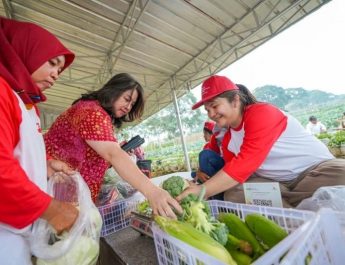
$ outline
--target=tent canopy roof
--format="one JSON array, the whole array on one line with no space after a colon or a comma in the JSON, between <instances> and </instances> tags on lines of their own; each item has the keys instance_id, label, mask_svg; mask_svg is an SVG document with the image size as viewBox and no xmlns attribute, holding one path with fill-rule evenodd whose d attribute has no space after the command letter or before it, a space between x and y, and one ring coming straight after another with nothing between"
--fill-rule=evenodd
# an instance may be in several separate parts
<instances>
[{"instance_id":1,"label":"tent canopy roof","mask_svg":"<svg viewBox=\"0 0 345 265\"><path fill-rule=\"evenodd\" d=\"M329 1L315 0L263 0L259 1L245 0L169 0L45 0L1 0L0 5L0 15L36 23L51 31L69 48L75 52L77 56L72 66L65 71L53 89L46 91L48 101L40 106L42 112L58 114L64 110L83 93L98 89L114 74L124 72L132 74L143 86L145 91L146 105L143 120L173 102L171 90L175 90L177 97L181 97L189 90L200 84L206 77L223 69Z\"/></svg>"}]
</instances>

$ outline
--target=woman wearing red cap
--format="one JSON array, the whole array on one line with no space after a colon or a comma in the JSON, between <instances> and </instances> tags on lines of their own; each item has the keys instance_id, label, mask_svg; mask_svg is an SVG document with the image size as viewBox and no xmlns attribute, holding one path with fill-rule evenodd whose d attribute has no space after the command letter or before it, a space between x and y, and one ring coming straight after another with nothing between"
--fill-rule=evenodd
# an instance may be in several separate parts
<instances>
[{"instance_id":1,"label":"woman wearing red cap","mask_svg":"<svg viewBox=\"0 0 345 265\"><path fill-rule=\"evenodd\" d=\"M284 206L294 207L305 198L312 196L315 190L323 186L345 185L345 159L335 159L324 144L308 133L295 118L283 112L271 104L257 102L254 96L244 87L239 87L226 77L214 75L202 83L202 100L194 105L193 110L204 105L210 119L214 120L218 126L227 129L222 144L223 157L226 165L218 173L205 183L207 197L225 191L224 200L245 203L242 183L247 182L279 182ZM200 186L195 185L184 192L178 199L185 197L189 193L200 193Z\"/></svg>"},{"instance_id":2,"label":"woman wearing red cap","mask_svg":"<svg viewBox=\"0 0 345 265\"><path fill-rule=\"evenodd\" d=\"M35 104L46 100L42 91L51 87L58 78L61 72L71 64L74 58L74 54L64 47L56 37L44 29L31 23L20 22L0 17L0 147L0 260L2 265L13 264L24 265L31 264L31 256L27 238L30 234L31 226L33 222L40 218L47 220L59 233L64 230L68 230L74 223L78 215L77 209L72 205L55 200L45 192L47 184L47 176L57 170L71 173L66 165L57 161L49 161L48 166L48 174L44 143L41 131L38 111Z\"/></svg>"}]
</instances>

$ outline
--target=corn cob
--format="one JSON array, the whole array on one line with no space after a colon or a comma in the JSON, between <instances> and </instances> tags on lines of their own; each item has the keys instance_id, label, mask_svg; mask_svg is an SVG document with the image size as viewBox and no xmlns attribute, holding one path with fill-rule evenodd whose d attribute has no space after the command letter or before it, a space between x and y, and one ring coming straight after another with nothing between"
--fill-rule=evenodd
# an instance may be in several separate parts
<instances>
[{"instance_id":1,"label":"corn cob","mask_svg":"<svg viewBox=\"0 0 345 265\"><path fill-rule=\"evenodd\" d=\"M250 214L245 217L245 221L250 230L266 245L270 248L274 246L282 240L288 235L286 231L281 227L273 221L259 214Z\"/></svg>"},{"instance_id":2,"label":"corn cob","mask_svg":"<svg viewBox=\"0 0 345 265\"><path fill-rule=\"evenodd\" d=\"M194 228L192 225L175 220L168 219L164 217L160 216L155 216L155 222L168 234L194 247L218 259L226 264L232 265L236 265L236 262L232 258L228 251L220 244L208 235Z\"/></svg>"}]
</instances>

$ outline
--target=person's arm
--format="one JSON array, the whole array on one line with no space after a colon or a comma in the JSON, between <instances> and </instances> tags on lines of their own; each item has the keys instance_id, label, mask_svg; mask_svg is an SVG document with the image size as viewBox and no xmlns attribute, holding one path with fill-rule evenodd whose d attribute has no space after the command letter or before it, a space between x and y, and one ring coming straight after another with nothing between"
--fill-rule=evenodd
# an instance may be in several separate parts
<instances>
[{"instance_id":1,"label":"person's arm","mask_svg":"<svg viewBox=\"0 0 345 265\"><path fill-rule=\"evenodd\" d=\"M184 198L189 194L193 193L193 194L197 195L200 193L202 185L206 187L206 192L205 197L207 198L232 188L239 184L239 183L232 178L226 173L222 170L219 170L214 176L201 185L192 185L179 195L176 199L180 201Z\"/></svg>"},{"instance_id":2,"label":"person's arm","mask_svg":"<svg viewBox=\"0 0 345 265\"><path fill-rule=\"evenodd\" d=\"M176 218L176 216L171 208L172 207L182 214L182 209L176 200L171 197L168 192L155 186L139 169L133 162L125 151L122 150L118 143L110 141L98 141L86 140L87 144L103 158L111 164L119 175L130 184L141 192L149 201L153 210L154 214Z\"/></svg>"}]
</instances>

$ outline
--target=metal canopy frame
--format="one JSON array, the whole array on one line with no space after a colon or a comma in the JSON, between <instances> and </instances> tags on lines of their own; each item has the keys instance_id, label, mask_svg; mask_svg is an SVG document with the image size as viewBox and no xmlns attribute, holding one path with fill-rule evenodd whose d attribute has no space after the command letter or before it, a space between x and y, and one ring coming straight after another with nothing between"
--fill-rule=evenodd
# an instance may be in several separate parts
<instances>
[{"instance_id":1,"label":"metal canopy frame","mask_svg":"<svg viewBox=\"0 0 345 265\"><path fill-rule=\"evenodd\" d=\"M128 72L135 76L144 86L147 102L143 120L163 108L173 101L170 84L173 80L177 99L199 84L208 76L220 71L329 1L313 0L264 0L260 1L244 0L194 0L68 0L1 0L0 5L0 15L37 23L56 34L77 56L72 66L61 77L54 89L47 91L48 101L40 106L42 113L58 114L67 108L80 94L97 89L113 75L120 72Z\"/></svg>"},{"instance_id":2,"label":"metal canopy frame","mask_svg":"<svg viewBox=\"0 0 345 265\"><path fill-rule=\"evenodd\" d=\"M76 60L63 74L53 89L46 92L48 101L39 105L42 115L42 128L48 128L56 116L67 108L83 93L98 89L114 74L124 72L132 74L144 87L146 104L143 120L154 114L198 85L207 77L222 70L278 34L324 5L331 0L168 0L1 0L0 5L0 15L20 20L33 22L46 28L56 35L65 45L76 53Z\"/></svg>"}]
</instances>

